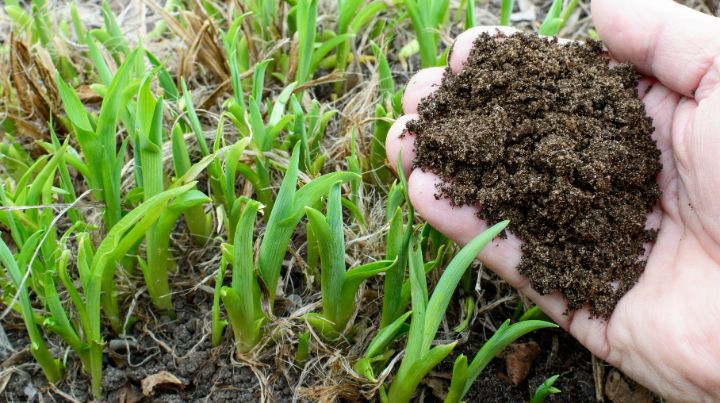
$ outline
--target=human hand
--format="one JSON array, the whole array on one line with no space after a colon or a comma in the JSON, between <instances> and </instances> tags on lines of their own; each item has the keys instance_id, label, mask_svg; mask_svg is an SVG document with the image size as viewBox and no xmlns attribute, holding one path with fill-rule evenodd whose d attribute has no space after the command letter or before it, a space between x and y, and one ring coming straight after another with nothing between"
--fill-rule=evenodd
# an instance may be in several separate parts
<instances>
[{"instance_id":1,"label":"human hand","mask_svg":"<svg viewBox=\"0 0 720 403\"><path fill-rule=\"evenodd\" d=\"M659 230L655 243L650 245L646 269L636 285L621 299L609 320L592 319L587 308L565 315L566 303L559 294L539 295L516 269L521 260L520 241L511 234L507 239L499 239L478 256L486 265L536 303L552 318L593 353L644 385L669 399L683 401L720 401L720 255L720 20L691 10L670 0L594 0L592 4L593 19L600 35L615 60L632 63L645 77L640 82L639 93L655 126L654 138L661 153L662 171L658 177L662 195L658 208L648 216L648 224ZM395 121L387 137L386 150L391 165L396 167L398 152L402 151L402 167L408 177L410 197L417 212L437 229L463 245L489 226L476 217L477 206L452 207L447 199L435 199L438 176L412 168L414 150L412 133L402 137L407 121L416 118L418 103L440 84L444 68L430 68L419 71L410 81L403 97L404 116ZM478 27L461 34L456 40L449 63L454 72L459 72L470 51L474 38L482 32L496 32L497 27ZM509 35L515 30L498 28Z\"/></svg>"}]
</instances>

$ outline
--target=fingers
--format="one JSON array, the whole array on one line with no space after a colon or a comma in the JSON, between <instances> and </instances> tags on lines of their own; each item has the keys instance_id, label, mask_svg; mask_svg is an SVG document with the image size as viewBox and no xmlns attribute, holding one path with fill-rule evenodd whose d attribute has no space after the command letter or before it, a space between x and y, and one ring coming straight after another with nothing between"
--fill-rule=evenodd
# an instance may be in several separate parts
<instances>
[{"instance_id":1,"label":"fingers","mask_svg":"<svg viewBox=\"0 0 720 403\"><path fill-rule=\"evenodd\" d=\"M416 113L419 104L421 100L432 93L441 83L443 76L444 68L440 67L433 67L420 70L411 78L406 87L402 100L403 111L407 114Z\"/></svg>"},{"instance_id":2,"label":"fingers","mask_svg":"<svg viewBox=\"0 0 720 403\"><path fill-rule=\"evenodd\" d=\"M446 198L436 198L437 191L436 186L441 180L436 175L417 169L410 175L408 184L410 199L417 212L435 228L453 240L464 245L490 226L476 216L477 208L471 206L453 207ZM507 239L497 239L487 246L480 256L484 263L490 267L514 286L525 286L526 280L515 270L521 259L520 242L515 236L508 236Z\"/></svg>"},{"instance_id":3,"label":"fingers","mask_svg":"<svg viewBox=\"0 0 720 403\"><path fill-rule=\"evenodd\" d=\"M463 69L463 65L467 60L476 38L483 33L487 33L494 36L498 31L506 35L511 35L520 31L512 27L500 26L479 26L467 30L459 35L455 40L451 52L448 63L452 71L457 74Z\"/></svg>"},{"instance_id":4,"label":"fingers","mask_svg":"<svg viewBox=\"0 0 720 403\"><path fill-rule=\"evenodd\" d=\"M702 83L704 77L714 70L712 67L720 54L720 22L715 18L690 9L669 0L592 0L592 16L600 36L614 57L619 61L632 63L643 73L656 77L665 85L675 91L687 96L693 96L695 90L704 90L708 86L717 84L718 75L714 73L712 83ZM699 91L696 96L704 95L704 91Z\"/></svg>"},{"instance_id":5,"label":"fingers","mask_svg":"<svg viewBox=\"0 0 720 403\"><path fill-rule=\"evenodd\" d=\"M400 154L402 160L402 168L406 178L410 175L414 158L415 158L414 135L406 130L406 124L409 120L418 119L416 114L403 115L395 121L388 132L385 145L387 157L390 165L393 169L397 169L397 159Z\"/></svg>"}]
</instances>

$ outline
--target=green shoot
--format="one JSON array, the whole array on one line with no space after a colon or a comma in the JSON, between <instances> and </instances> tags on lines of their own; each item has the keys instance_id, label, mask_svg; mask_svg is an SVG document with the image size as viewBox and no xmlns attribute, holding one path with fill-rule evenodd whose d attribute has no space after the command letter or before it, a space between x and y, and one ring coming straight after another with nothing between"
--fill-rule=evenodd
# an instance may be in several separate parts
<instances>
[{"instance_id":1,"label":"green shoot","mask_svg":"<svg viewBox=\"0 0 720 403\"><path fill-rule=\"evenodd\" d=\"M346 172L335 172L318 177L297 191L300 153L300 143L295 145L290 162L261 241L255 264L253 234L255 217L261 205L256 201L240 197L237 202L244 202L245 206L234 233L233 244L223 255L228 262L232 262L232 286L220 288L220 295L235 337L235 343L238 354L244 354L251 350L260 340L267 313L263 312L263 298L269 301L268 311L272 309L283 260L287 251L290 240L307 207L317 203L335 184L355 178L353 174ZM219 341L223 325L217 312L214 316L215 341ZM217 281L222 282L221 274L218 274Z\"/></svg>"},{"instance_id":2,"label":"green shoot","mask_svg":"<svg viewBox=\"0 0 720 403\"><path fill-rule=\"evenodd\" d=\"M354 174L347 172L337 172L324 175L315 179L297 191L298 169L300 154L300 144L296 144L291 157L287 171L283 180L272 211L266 227L266 231L261 244L258 259L258 270L269 297L271 308L274 302L282 263L291 237L295 228L304 215L306 206L311 206L327 193L334 184L340 181L345 182L355 178Z\"/></svg>"},{"instance_id":3,"label":"green shoot","mask_svg":"<svg viewBox=\"0 0 720 403\"><path fill-rule=\"evenodd\" d=\"M419 47L422 68L438 66L438 58L437 54L439 42L439 30L448 16L449 4L449 0L404 0L404 3L410 17L416 36Z\"/></svg>"},{"instance_id":4,"label":"green shoot","mask_svg":"<svg viewBox=\"0 0 720 403\"><path fill-rule=\"evenodd\" d=\"M327 206L327 217L311 207L305 207L309 223L319 248L321 265L322 314L308 314L307 320L322 336L328 339L335 339L343 333L347 326L348 322L355 310L355 298L359 287L365 279L388 270L394 262L390 261L381 261L370 263L348 270L345 266L345 242L343 227L340 184L335 184L330 190Z\"/></svg>"},{"instance_id":5,"label":"green shoot","mask_svg":"<svg viewBox=\"0 0 720 403\"><path fill-rule=\"evenodd\" d=\"M476 25L475 9L475 0L467 0L465 15L464 26L466 30L471 28Z\"/></svg>"},{"instance_id":6,"label":"green shoot","mask_svg":"<svg viewBox=\"0 0 720 403\"><path fill-rule=\"evenodd\" d=\"M471 386L474 381L481 373L490 362L494 358L505 348L517 339L530 332L545 328L557 327L555 323L535 320L529 320L523 321L510 325L510 320L506 320L495 333L482 347L468 366L467 356L461 355L457 358L454 366L450 389L444 403L455 403L460 402Z\"/></svg>"},{"instance_id":7,"label":"green shoot","mask_svg":"<svg viewBox=\"0 0 720 403\"><path fill-rule=\"evenodd\" d=\"M338 35L349 33L353 35L360 33L363 28L372 21L375 16L388 7L385 2L378 0L371 1L369 4L365 4L365 0L342 0L338 2L338 17L335 32ZM351 49L351 44L350 37L348 37L337 46L336 61L336 70L340 72L345 72L349 58ZM341 94L343 82L338 82L335 86L336 94Z\"/></svg>"},{"instance_id":8,"label":"green shoot","mask_svg":"<svg viewBox=\"0 0 720 403\"><path fill-rule=\"evenodd\" d=\"M540 385L537 388L530 400L530 403L544 403L547 397L552 394L556 394L561 393L561 390L553 386L559 377L559 375L555 375L548 378Z\"/></svg>"},{"instance_id":9,"label":"green shoot","mask_svg":"<svg viewBox=\"0 0 720 403\"><path fill-rule=\"evenodd\" d=\"M386 361L395 352L392 350L388 350L389 345L408 331L408 327L406 323L407 319L411 314L411 312L407 312L399 317L393 322L379 331L368 346L364 355L355 363L354 370L372 382L377 382L375 375L375 369Z\"/></svg>"},{"instance_id":10,"label":"green shoot","mask_svg":"<svg viewBox=\"0 0 720 403\"><path fill-rule=\"evenodd\" d=\"M19 294L19 301L25 326L31 341L30 351L42 369L49 382L56 383L62 379L64 367L61 361L53 357L46 345L42 333L39 328L35 318L25 279L26 274L30 267L25 267L21 270L16 259L3 240L0 237L0 258L15 289ZM28 242L24 247L36 247Z\"/></svg>"},{"instance_id":11,"label":"green shoot","mask_svg":"<svg viewBox=\"0 0 720 403\"><path fill-rule=\"evenodd\" d=\"M172 202L159 218L157 222L147 234L146 238L147 254L147 264L141 264L151 300L157 309L163 312L172 314L173 310L168 277L168 266L171 260L169 249L169 238L177 220L182 213L189 209L200 207L204 204L210 202L209 198L197 190L192 190L182 195ZM146 202L164 190L164 180L162 166L162 153L163 133L162 129L163 99L155 99L149 88L152 75L148 75L139 89L136 116L137 131L139 135L140 157L144 198Z\"/></svg>"},{"instance_id":12,"label":"green shoot","mask_svg":"<svg viewBox=\"0 0 720 403\"><path fill-rule=\"evenodd\" d=\"M232 262L232 282L230 287L223 287L220 293L234 334L236 349L238 354L248 353L260 340L262 326L265 320L261 307L261 300L260 289L255 274L255 268L253 258L253 237L255 221L260 205L257 201L248 200L237 227L233 243Z\"/></svg>"},{"instance_id":13,"label":"green shoot","mask_svg":"<svg viewBox=\"0 0 720 403\"><path fill-rule=\"evenodd\" d=\"M58 74L58 90L76 138L80 147L87 166L87 180L90 187L96 190L95 194L97 198L105 203L106 207L104 214L105 225L109 230L121 219L122 215L120 192L120 172L122 168L123 161L121 157L124 153L124 144L118 152L116 145L117 140L116 130L120 115L132 96L132 91L127 91L127 85L131 78L132 70L139 52L135 49L120 67L111 82L101 107L100 114L95 125L75 92Z\"/></svg>"},{"instance_id":14,"label":"green shoot","mask_svg":"<svg viewBox=\"0 0 720 403\"><path fill-rule=\"evenodd\" d=\"M565 25L567 21L578 6L578 0L570 0L565 8L563 10L563 0L554 0L538 32L540 35L547 36L557 36Z\"/></svg>"},{"instance_id":15,"label":"green shoot","mask_svg":"<svg viewBox=\"0 0 720 403\"><path fill-rule=\"evenodd\" d=\"M403 286L405 282L405 275L409 257L414 228L414 210L410 202L407 190L407 182L400 166L398 166L399 183L393 184L388 194L386 210L386 219L391 223L386 238L386 260L397 260L397 264L385 273L383 288L383 303L380 328L384 328L406 312L408 300L403 295ZM403 200L408 210L407 217L407 223L405 223L401 206ZM398 157L398 163L402 160Z\"/></svg>"},{"instance_id":16,"label":"green shoot","mask_svg":"<svg viewBox=\"0 0 720 403\"><path fill-rule=\"evenodd\" d=\"M311 68L315 43L316 17L317 15L317 0L298 0L296 12L296 23L298 39L298 58L295 79L300 84L304 83L310 79L312 73Z\"/></svg>"},{"instance_id":17,"label":"green shoot","mask_svg":"<svg viewBox=\"0 0 720 403\"><path fill-rule=\"evenodd\" d=\"M189 191L194 187L196 183L189 184L167 190L147 200L126 215L114 225L95 252L87 270L87 281L83 288L86 295L85 307L87 311L88 323L83 332L88 339L91 382L93 394L98 398L102 395L102 358L103 342L101 330L101 317L100 310L102 305L115 331L122 331L122 327L114 287L114 280L115 262L143 238L159 218L171 199L178 197Z\"/></svg>"},{"instance_id":18,"label":"green shoot","mask_svg":"<svg viewBox=\"0 0 720 403\"><path fill-rule=\"evenodd\" d=\"M221 295L225 273L228 265L227 253L224 243L220 263L220 267L218 270L215 281L212 310L212 329L211 334L212 346L216 347L220 345L222 338L223 332L228 323L226 320L221 319L220 304L222 295Z\"/></svg>"},{"instance_id":19,"label":"green shoot","mask_svg":"<svg viewBox=\"0 0 720 403\"><path fill-rule=\"evenodd\" d=\"M541 310L539 306L535 306L530 309L522 314L518 319L518 322L523 321L532 320L536 320L551 321L551 319Z\"/></svg>"},{"instance_id":20,"label":"green shoot","mask_svg":"<svg viewBox=\"0 0 720 403\"><path fill-rule=\"evenodd\" d=\"M420 247L413 247L409 259L412 302L412 318L406 347L402 362L388 392L388 400L392 402L408 402L425 375L448 355L453 350L456 343L432 346L438 329L454 292L463 275L480 251L488 244L508 225L508 221L503 221L480 234L459 251L444 271L429 300L422 254Z\"/></svg>"},{"instance_id":21,"label":"green shoot","mask_svg":"<svg viewBox=\"0 0 720 403\"><path fill-rule=\"evenodd\" d=\"M184 213L184 217L190 233L196 245L202 246L206 244L213 231L212 226L211 217L205 213L204 207L201 205L186 208ZM191 167L191 163L186 141L178 125L173 130L171 139L172 145L172 152L174 169L176 178L180 178L187 174Z\"/></svg>"},{"instance_id":22,"label":"green shoot","mask_svg":"<svg viewBox=\"0 0 720 403\"><path fill-rule=\"evenodd\" d=\"M306 362L309 356L310 344L310 331L305 331L299 335L298 340L297 348L295 356L295 361L296 365L301 365Z\"/></svg>"},{"instance_id":23,"label":"green shoot","mask_svg":"<svg viewBox=\"0 0 720 403\"><path fill-rule=\"evenodd\" d=\"M514 6L514 0L502 0L501 7L501 12L500 16L499 25L504 26L510 26L510 20L511 16Z\"/></svg>"}]
</instances>

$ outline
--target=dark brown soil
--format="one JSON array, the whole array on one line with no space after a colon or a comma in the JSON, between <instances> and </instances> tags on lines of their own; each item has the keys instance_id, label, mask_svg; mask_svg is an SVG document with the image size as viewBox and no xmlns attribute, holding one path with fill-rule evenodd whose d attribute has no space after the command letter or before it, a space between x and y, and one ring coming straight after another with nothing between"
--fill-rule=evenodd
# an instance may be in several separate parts
<instances>
[{"instance_id":1,"label":"dark brown soil","mask_svg":"<svg viewBox=\"0 0 720 403\"><path fill-rule=\"evenodd\" d=\"M185 299L178 297L174 303L178 318L159 318L155 322L143 308L151 309L148 301L142 300L138 316L142 321L137 322L125 338L108 336L106 352L104 356L103 385L105 401L114 402L256 402L261 400L261 391L258 379L248 365L234 360L232 341L228 334L220 346L213 348L210 342L209 316L213 296L202 291L189 293ZM66 401L57 390L80 401L90 401L90 381L73 354L69 354L66 378L53 389L49 387L42 373L25 347L29 341L19 318L12 318L18 323L7 323L17 330L8 331L9 341L22 364L0 396L0 401L15 402L44 401L49 397L57 401ZM295 394L290 385L296 385L299 371L292 363L263 362L259 369L267 379L268 394L276 401L291 401ZM149 397L142 394L143 380L165 371L176 377L180 384L160 384ZM0 362L4 365L14 352L0 350ZM62 356L62 350L56 349L55 356Z\"/></svg>"},{"instance_id":2,"label":"dark brown soil","mask_svg":"<svg viewBox=\"0 0 720 403\"><path fill-rule=\"evenodd\" d=\"M447 70L442 84L434 94L423 101L419 109L420 119L408 124L408 129L416 134L416 166L436 173L447 181L437 190L455 205L480 205L479 217L491 222L509 218L511 231L523 241L523 258L518 270L530 278L534 288L542 294L560 291L568 301L570 311L589 304L592 315L608 318L618 301L636 282L645 267L643 241L650 236L644 229L647 214L660 197L655 175L660 171L659 152L651 136L653 126L636 91L638 76L630 65L611 68L600 44L595 42L560 45L555 41L524 33L494 38L486 34L477 39L464 71L457 76Z\"/></svg>"}]
</instances>

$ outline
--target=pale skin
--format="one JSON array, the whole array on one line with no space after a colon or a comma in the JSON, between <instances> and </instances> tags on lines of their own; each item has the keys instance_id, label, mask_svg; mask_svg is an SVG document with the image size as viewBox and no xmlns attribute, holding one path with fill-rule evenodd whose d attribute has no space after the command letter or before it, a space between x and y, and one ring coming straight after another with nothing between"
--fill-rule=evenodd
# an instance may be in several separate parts
<instances>
[{"instance_id":1,"label":"pale skin","mask_svg":"<svg viewBox=\"0 0 720 403\"><path fill-rule=\"evenodd\" d=\"M648 217L648 227L659 228L657 240L647 247L647 266L638 283L621 299L609 320L592 319L587 308L565 314L566 304L559 294L539 295L516 269L521 259L521 241L511 234L507 239L498 239L478 256L487 266L536 303L553 319L595 355L613 365L648 388L673 401L720 401L720 19L693 11L670 0L593 0L592 15L598 32L615 61L632 63L643 76L638 91L655 126L654 137L661 152L662 171L657 179L663 193L659 205ZM447 200L435 198L438 176L411 167L414 156L413 135L405 131L406 121L417 118L417 104L439 86L444 68L430 68L419 71L408 83L403 99L404 115L395 122L388 135L386 146L390 166L397 166L397 157L400 152L402 167L408 177L411 201L418 213L436 228L458 243L466 243L489 226L475 216L479 206L452 207ZM454 73L461 71L475 37L482 32L497 32L497 27L478 27L465 32L456 38L449 64Z\"/></svg>"}]
</instances>

